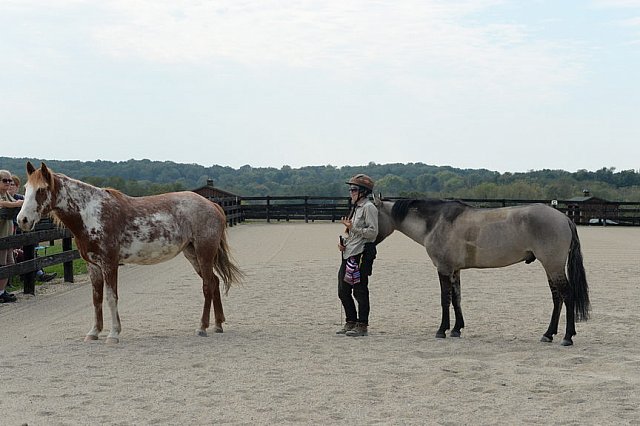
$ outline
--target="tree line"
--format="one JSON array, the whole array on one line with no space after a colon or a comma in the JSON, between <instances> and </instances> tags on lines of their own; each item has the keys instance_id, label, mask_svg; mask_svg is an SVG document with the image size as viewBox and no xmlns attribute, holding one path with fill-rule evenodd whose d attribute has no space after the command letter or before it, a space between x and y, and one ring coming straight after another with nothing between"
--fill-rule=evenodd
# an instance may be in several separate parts
<instances>
[{"instance_id":1,"label":"tree line","mask_svg":"<svg viewBox=\"0 0 640 426\"><path fill-rule=\"evenodd\" d=\"M298 195L323 196L346 196L345 181L354 174L366 173L376 181L376 191L386 196L397 196L427 198L546 199L564 200L581 195L585 189L592 195L606 200L634 202L640 201L640 170L617 170L613 167L604 167L596 171L580 170L573 172L549 169L515 173L501 173L484 169L464 169L415 163L376 164L372 162L362 166L309 166L298 168L284 166L280 168L243 166L237 169L216 165L181 164L168 161L145 160L107 161L90 161L44 160L51 169L97 186L115 188L133 196L147 195L173 191L190 190L206 185L208 179L213 180L215 187L242 196L275 196ZM25 162L30 161L37 166L41 159L0 157L0 169L6 169L25 179Z\"/></svg>"}]
</instances>

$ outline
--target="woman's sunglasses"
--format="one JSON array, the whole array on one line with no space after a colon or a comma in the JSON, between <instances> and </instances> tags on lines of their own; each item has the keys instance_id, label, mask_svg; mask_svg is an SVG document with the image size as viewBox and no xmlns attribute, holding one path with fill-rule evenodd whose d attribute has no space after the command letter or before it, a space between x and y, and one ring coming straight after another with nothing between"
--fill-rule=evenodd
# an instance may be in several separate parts
<instances>
[{"instance_id":1,"label":"woman's sunglasses","mask_svg":"<svg viewBox=\"0 0 640 426\"><path fill-rule=\"evenodd\" d=\"M7 179L3 178L2 181L3 183L8 184L13 183L13 180L11 179Z\"/></svg>"}]
</instances>

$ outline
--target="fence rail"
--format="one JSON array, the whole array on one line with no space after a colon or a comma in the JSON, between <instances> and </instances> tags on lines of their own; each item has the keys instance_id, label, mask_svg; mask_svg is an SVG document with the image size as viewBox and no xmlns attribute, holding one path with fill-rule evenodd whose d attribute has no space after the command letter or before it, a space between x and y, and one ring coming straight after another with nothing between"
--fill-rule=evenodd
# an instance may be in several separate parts
<instances>
[{"instance_id":1,"label":"fence rail","mask_svg":"<svg viewBox=\"0 0 640 426\"><path fill-rule=\"evenodd\" d=\"M328 220L335 221L348 214L351 204L350 197L290 196L256 196L252 197L237 197L222 199L210 199L221 204L227 213L227 220L231 226L245 220L287 221L292 220L302 220L306 222L318 220ZM478 207L503 207L536 203L551 205L566 214L578 225L607 225L640 226L640 202L622 202L600 201L596 203L585 203L581 204L571 200L527 199L484 199L471 198L459 200Z\"/></svg>"},{"instance_id":2,"label":"fence rail","mask_svg":"<svg viewBox=\"0 0 640 426\"><path fill-rule=\"evenodd\" d=\"M51 265L63 263L64 281L73 283L73 260L80 258L79 251L72 249L72 234L67 228L59 228L49 221L45 220L39 223L34 231L0 238L0 249L11 249L22 248L25 260L14 265L0 266L0 278L9 278L15 276L23 276L24 294L35 294L35 287L36 271ZM60 240L62 240L62 253L36 256L36 248L40 242Z\"/></svg>"},{"instance_id":3,"label":"fence rail","mask_svg":"<svg viewBox=\"0 0 640 426\"><path fill-rule=\"evenodd\" d=\"M328 220L335 221L348 214L351 204L350 198L346 197L322 197L300 196L269 196L265 197L242 197L241 202L242 219L264 219L268 221L275 220L279 221L300 220L307 222L317 220Z\"/></svg>"}]
</instances>

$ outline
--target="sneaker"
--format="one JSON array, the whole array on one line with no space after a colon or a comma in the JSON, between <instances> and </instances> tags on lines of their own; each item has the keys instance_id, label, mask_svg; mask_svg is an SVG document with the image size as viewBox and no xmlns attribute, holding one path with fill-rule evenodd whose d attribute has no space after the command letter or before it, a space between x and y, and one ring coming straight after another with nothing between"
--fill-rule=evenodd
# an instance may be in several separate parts
<instances>
[{"instance_id":1,"label":"sneaker","mask_svg":"<svg viewBox=\"0 0 640 426\"><path fill-rule=\"evenodd\" d=\"M361 323L357 323L354 329L350 330L345 333L348 336L352 337L367 336L368 334L368 325L366 324Z\"/></svg>"},{"instance_id":2,"label":"sneaker","mask_svg":"<svg viewBox=\"0 0 640 426\"><path fill-rule=\"evenodd\" d=\"M37 277L38 280L42 282L46 282L50 281L56 277L57 275L57 273L53 272L55 273L47 274L49 273L44 273L38 276Z\"/></svg>"},{"instance_id":3,"label":"sneaker","mask_svg":"<svg viewBox=\"0 0 640 426\"><path fill-rule=\"evenodd\" d=\"M348 321L349 322L346 322L342 329L339 330L335 333L340 335L342 334L345 334L354 329L355 329L356 325L356 322L352 322Z\"/></svg>"},{"instance_id":4,"label":"sneaker","mask_svg":"<svg viewBox=\"0 0 640 426\"><path fill-rule=\"evenodd\" d=\"M7 303L16 302L17 299L15 295L12 294L5 291L5 292L0 295L0 303Z\"/></svg>"}]
</instances>

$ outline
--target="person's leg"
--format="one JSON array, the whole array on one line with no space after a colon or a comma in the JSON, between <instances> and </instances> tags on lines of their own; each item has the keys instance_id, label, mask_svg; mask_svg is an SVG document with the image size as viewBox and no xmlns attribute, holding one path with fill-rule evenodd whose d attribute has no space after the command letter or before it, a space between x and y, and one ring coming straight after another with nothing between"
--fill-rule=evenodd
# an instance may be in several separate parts
<instances>
[{"instance_id":1,"label":"person's leg","mask_svg":"<svg viewBox=\"0 0 640 426\"><path fill-rule=\"evenodd\" d=\"M56 272L49 274L50 273L45 273L44 270L40 269L41 270L36 271L36 278L38 281L45 282L51 281L53 279L57 276Z\"/></svg>"},{"instance_id":2,"label":"person's leg","mask_svg":"<svg viewBox=\"0 0 640 426\"><path fill-rule=\"evenodd\" d=\"M358 317L356 327L352 330L345 334L353 337L358 336L364 336L368 335L368 320L370 309L368 283L368 275L366 272L366 268L361 267L360 282L353 286L353 296L357 302L358 306Z\"/></svg>"},{"instance_id":3,"label":"person's leg","mask_svg":"<svg viewBox=\"0 0 640 426\"><path fill-rule=\"evenodd\" d=\"M357 322L361 324L368 325L368 320L370 309L369 295L368 284L368 276L365 274L361 274L361 278L359 283L353 286L353 295L356 300L358 304L358 315Z\"/></svg>"},{"instance_id":4,"label":"person's leg","mask_svg":"<svg viewBox=\"0 0 640 426\"><path fill-rule=\"evenodd\" d=\"M14 302L17 300L16 296L12 294L5 291L7 285L8 279L9 278L5 278L0 280L0 303L5 303Z\"/></svg>"},{"instance_id":5,"label":"person's leg","mask_svg":"<svg viewBox=\"0 0 640 426\"><path fill-rule=\"evenodd\" d=\"M345 313L346 318L345 325L335 333L339 334L343 334L355 328L357 317L357 313L354 301L352 295L352 286L344 281L346 264L346 260L343 260L338 273L338 296L342 303Z\"/></svg>"},{"instance_id":6,"label":"person's leg","mask_svg":"<svg viewBox=\"0 0 640 426\"><path fill-rule=\"evenodd\" d=\"M0 251L0 266L8 266L14 264L13 259L13 249L5 249ZM0 294L4 292L8 282L8 278L2 278L0 281Z\"/></svg>"},{"instance_id":7,"label":"person's leg","mask_svg":"<svg viewBox=\"0 0 640 426\"><path fill-rule=\"evenodd\" d=\"M8 278L2 278L0 281L0 303L12 302L16 302L16 296L12 294L7 293L5 290L8 282ZM13 264L13 250L6 249L8 250L0 250L0 265L4 266Z\"/></svg>"}]
</instances>

